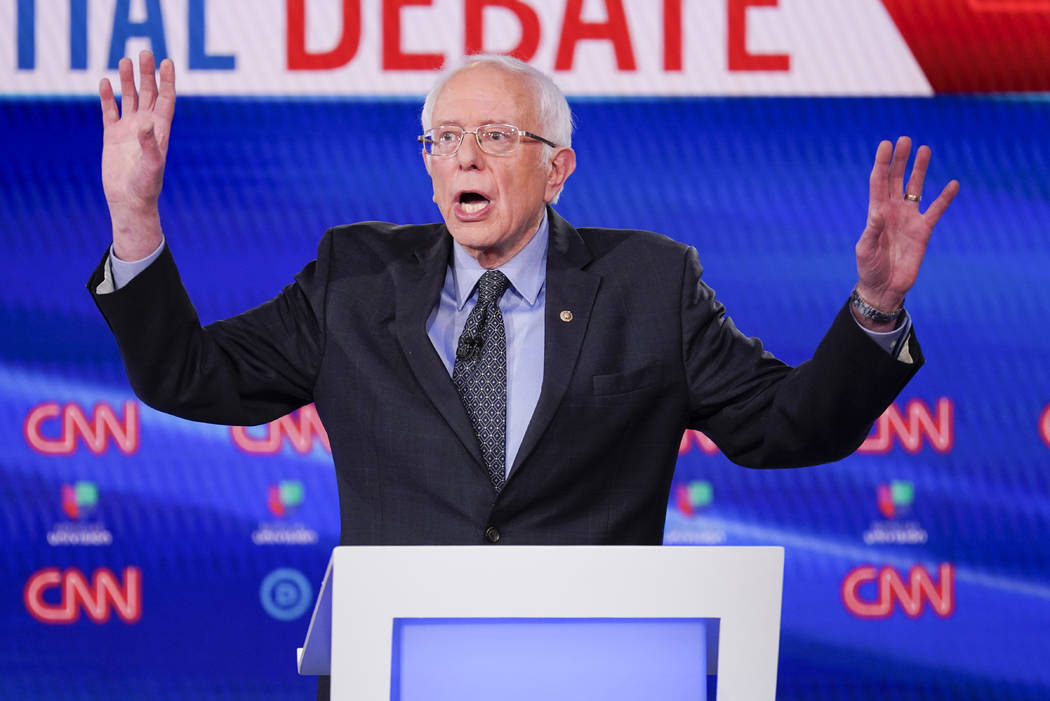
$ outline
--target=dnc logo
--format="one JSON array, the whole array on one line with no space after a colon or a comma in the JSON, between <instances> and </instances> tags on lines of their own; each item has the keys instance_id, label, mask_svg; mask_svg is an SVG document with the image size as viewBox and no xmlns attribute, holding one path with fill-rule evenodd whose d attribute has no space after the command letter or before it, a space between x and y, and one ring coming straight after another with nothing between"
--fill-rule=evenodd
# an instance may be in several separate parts
<instances>
[{"instance_id":1,"label":"dnc logo","mask_svg":"<svg viewBox=\"0 0 1050 701\"><path fill-rule=\"evenodd\" d=\"M289 621L299 618L308 610L312 602L312 591L309 581L300 571L290 568L278 568L267 574L260 585L259 596L263 609L272 617L281 621Z\"/></svg>"}]
</instances>

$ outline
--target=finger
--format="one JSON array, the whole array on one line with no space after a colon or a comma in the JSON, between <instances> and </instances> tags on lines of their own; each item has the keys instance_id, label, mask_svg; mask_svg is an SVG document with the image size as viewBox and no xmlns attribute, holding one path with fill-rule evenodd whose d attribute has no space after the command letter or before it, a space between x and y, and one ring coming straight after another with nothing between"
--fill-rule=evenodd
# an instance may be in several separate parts
<instances>
[{"instance_id":1,"label":"finger","mask_svg":"<svg viewBox=\"0 0 1050 701\"><path fill-rule=\"evenodd\" d=\"M155 76L155 62L152 52L148 51L142 51L139 56L140 72L140 105L142 109L147 110L152 109L157 98L157 86Z\"/></svg>"},{"instance_id":2,"label":"finger","mask_svg":"<svg viewBox=\"0 0 1050 701\"><path fill-rule=\"evenodd\" d=\"M99 92L102 114L102 119L104 127L119 121L119 111L116 103L112 86L108 78L102 78L99 84Z\"/></svg>"},{"instance_id":3,"label":"finger","mask_svg":"<svg viewBox=\"0 0 1050 701\"><path fill-rule=\"evenodd\" d=\"M909 137L905 136L901 136L897 141L890 167L890 189L891 195L900 198L903 191L903 182L911 147L911 141Z\"/></svg>"},{"instance_id":4,"label":"finger","mask_svg":"<svg viewBox=\"0 0 1050 701\"><path fill-rule=\"evenodd\" d=\"M876 212L869 213L869 215L866 226L857 242L855 249L857 254L867 256L878 247L882 232L884 231L885 225L882 215Z\"/></svg>"},{"instance_id":5,"label":"finger","mask_svg":"<svg viewBox=\"0 0 1050 701\"><path fill-rule=\"evenodd\" d=\"M953 180L948 183L934 202L929 207L924 215L928 222L930 229L934 227L949 205L958 193L960 186L958 180Z\"/></svg>"},{"instance_id":6,"label":"finger","mask_svg":"<svg viewBox=\"0 0 1050 701\"><path fill-rule=\"evenodd\" d=\"M138 96L134 83L133 66L131 60L127 58L122 58L118 63L118 69L121 85L121 113L124 115L138 110Z\"/></svg>"},{"instance_id":7,"label":"finger","mask_svg":"<svg viewBox=\"0 0 1050 701\"><path fill-rule=\"evenodd\" d=\"M175 74L173 61L167 57L161 62L159 70L159 93L154 106L155 115L162 117L166 122L172 121L175 105Z\"/></svg>"},{"instance_id":8,"label":"finger","mask_svg":"<svg viewBox=\"0 0 1050 701\"><path fill-rule=\"evenodd\" d=\"M885 219L881 212L873 211L869 215L862 238L866 237L873 244L877 243L885 229Z\"/></svg>"},{"instance_id":9,"label":"finger","mask_svg":"<svg viewBox=\"0 0 1050 701\"><path fill-rule=\"evenodd\" d=\"M905 193L921 197L924 185L925 178L931 155L931 152L928 146L922 145L917 151L911 174L906 188Z\"/></svg>"},{"instance_id":10,"label":"finger","mask_svg":"<svg viewBox=\"0 0 1050 701\"><path fill-rule=\"evenodd\" d=\"M155 133L153 125L147 122L139 129L138 138L143 157L146 163L151 169L155 170L163 166L163 157Z\"/></svg>"},{"instance_id":11,"label":"finger","mask_svg":"<svg viewBox=\"0 0 1050 701\"><path fill-rule=\"evenodd\" d=\"M888 176L893 146L889 141L884 140L879 144L869 182L869 206L877 202L885 200L888 195Z\"/></svg>"}]
</instances>

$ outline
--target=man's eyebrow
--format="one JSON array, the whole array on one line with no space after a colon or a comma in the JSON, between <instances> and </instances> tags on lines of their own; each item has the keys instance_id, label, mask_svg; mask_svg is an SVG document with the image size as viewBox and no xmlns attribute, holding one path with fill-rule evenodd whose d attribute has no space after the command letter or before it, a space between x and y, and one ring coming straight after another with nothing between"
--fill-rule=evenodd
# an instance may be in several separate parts
<instances>
[{"instance_id":1,"label":"man's eyebrow","mask_svg":"<svg viewBox=\"0 0 1050 701\"><path fill-rule=\"evenodd\" d=\"M498 124L506 124L515 125L514 121L510 119L500 118L488 118L476 122L479 126L483 125ZM439 120L436 119L431 122L435 126L458 126L463 127L463 123L457 119Z\"/></svg>"}]
</instances>

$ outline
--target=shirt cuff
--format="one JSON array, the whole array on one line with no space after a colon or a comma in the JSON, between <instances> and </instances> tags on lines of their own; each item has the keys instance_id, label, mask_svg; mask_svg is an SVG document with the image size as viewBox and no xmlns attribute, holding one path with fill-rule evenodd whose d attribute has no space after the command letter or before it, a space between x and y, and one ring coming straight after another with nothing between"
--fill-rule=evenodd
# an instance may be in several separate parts
<instances>
[{"instance_id":1,"label":"shirt cuff","mask_svg":"<svg viewBox=\"0 0 1050 701\"><path fill-rule=\"evenodd\" d=\"M162 236L161 244L148 256L136 261L125 261L117 258L111 245L108 264L112 275L114 290L118 290L130 283L132 279L144 270L158 258L165 246L165 241Z\"/></svg>"},{"instance_id":2,"label":"shirt cuff","mask_svg":"<svg viewBox=\"0 0 1050 701\"><path fill-rule=\"evenodd\" d=\"M912 326L912 322L908 313L904 310L901 324L896 329L886 332L878 332L867 329L854 319L855 323L877 344L887 352L899 360L907 346L903 341L909 336Z\"/></svg>"}]
</instances>

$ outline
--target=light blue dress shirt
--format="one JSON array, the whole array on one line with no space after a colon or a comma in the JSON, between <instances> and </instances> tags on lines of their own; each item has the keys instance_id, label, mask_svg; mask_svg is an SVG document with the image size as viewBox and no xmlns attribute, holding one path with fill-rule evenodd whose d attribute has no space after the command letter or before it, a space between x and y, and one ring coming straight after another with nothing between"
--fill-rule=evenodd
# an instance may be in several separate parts
<instances>
[{"instance_id":1,"label":"light blue dress shirt","mask_svg":"<svg viewBox=\"0 0 1050 701\"><path fill-rule=\"evenodd\" d=\"M539 398L544 368L544 338L545 280L549 225L545 214L537 232L526 246L508 262L498 268L510 280L510 286L501 298L499 304L506 330L507 360L506 475L508 476ZM427 333L450 375L453 371L458 340L477 298L477 282L486 270L459 243L453 242L453 255L447 270L440 297L426 324Z\"/></svg>"}]
</instances>

